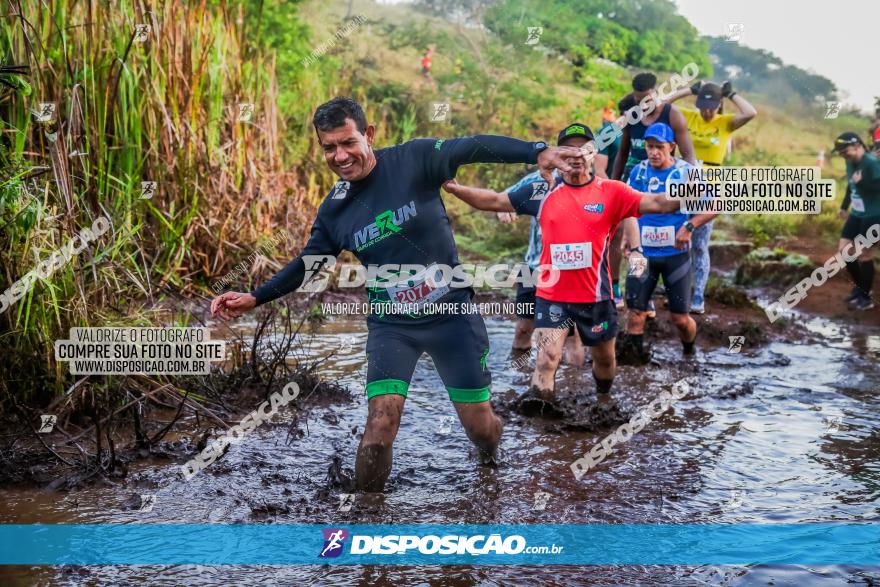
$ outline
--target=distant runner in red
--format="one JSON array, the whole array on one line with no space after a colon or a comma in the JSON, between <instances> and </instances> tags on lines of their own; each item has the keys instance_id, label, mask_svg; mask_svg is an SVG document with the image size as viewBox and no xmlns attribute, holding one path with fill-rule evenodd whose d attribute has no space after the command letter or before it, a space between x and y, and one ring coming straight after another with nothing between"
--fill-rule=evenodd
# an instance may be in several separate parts
<instances>
[{"instance_id":1,"label":"distant runner in red","mask_svg":"<svg viewBox=\"0 0 880 587\"><path fill-rule=\"evenodd\" d=\"M679 210L679 202L638 192L621 182L594 177L591 161L571 162L571 171L562 174L562 182L552 190L546 183L528 184L510 193L460 186L453 180L443 185L445 189L477 209L500 212L516 212L537 217L542 231L541 266L551 267L539 276L535 310L539 352L530 390L519 400L520 411L528 415L561 416L561 411L554 404L555 373L560 361L568 324L575 323L584 345L592 347L593 371L598 394L608 394L616 371L615 340L618 329L618 317L612 294L612 279L609 263L612 236L623 219L650 213L670 213ZM562 130L558 137L558 145L582 148L593 139L593 133L586 125L574 123Z\"/></svg>"},{"instance_id":2,"label":"distant runner in red","mask_svg":"<svg viewBox=\"0 0 880 587\"><path fill-rule=\"evenodd\" d=\"M421 72L423 76L427 78L431 78L432 57L434 51L433 47L430 46L426 48L425 53L421 60Z\"/></svg>"}]
</instances>

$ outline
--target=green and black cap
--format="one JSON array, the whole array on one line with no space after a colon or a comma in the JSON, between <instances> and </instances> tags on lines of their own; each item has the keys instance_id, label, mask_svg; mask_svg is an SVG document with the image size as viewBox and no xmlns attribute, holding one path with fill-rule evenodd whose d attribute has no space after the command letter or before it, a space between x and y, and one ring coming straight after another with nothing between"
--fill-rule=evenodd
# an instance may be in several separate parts
<instances>
[{"instance_id":1,"label":"green and black cap","mask_svg":"<svg viewBox=\"0 0 880 587\"><path fill-rule=\"evenodd\" d=\"M559 134L557 140L557 145L561 144L562 141L570 137L583 137L589 140L593 140L594 136L591 130L587 125L580 123L572 123L563 129Z\"/></svg>"}]
</instances>

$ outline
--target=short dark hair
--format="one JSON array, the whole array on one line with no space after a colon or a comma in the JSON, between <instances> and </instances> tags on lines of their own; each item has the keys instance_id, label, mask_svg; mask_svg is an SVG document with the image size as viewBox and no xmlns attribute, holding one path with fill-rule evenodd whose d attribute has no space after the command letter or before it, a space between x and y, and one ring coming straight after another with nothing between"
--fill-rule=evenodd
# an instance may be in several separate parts
<instances>
[{"instance_id":1,"label":"short dark hair","mask_svg":"<svg viewBox=\"0 0 880 587\"><path fill-rule=\"evenodd\" d=\"M637 105L633 95L630 93L618 102L618 109L620 114L625 114L628 110Z\"/></svg>"},{"instance_id":2,"label":"short dark hair","mask_svg":"<svg viewBox=\"0 0 880 587\"><path fill-rule=\"evenodd\" d=\"M655 75L651 73L645 72L636 75L632 81L632 86L635 91L646 91L655 88L657 79Z\"/></svg>"},{"instance_id":3,"label":"short dark hair","mask_svg":"<svg viewBox=\"0 0 880 587\"><path fill-rule=\"evenodd\" d=\"M362 108L358 102L348 97L338 96L320 105L316 110L313 116L313 124L315 129L326 132L345 125L348 118L354 121L359 132L364 133L367 127L367 121L366 116Z\"/></svg>"}]
</instances>

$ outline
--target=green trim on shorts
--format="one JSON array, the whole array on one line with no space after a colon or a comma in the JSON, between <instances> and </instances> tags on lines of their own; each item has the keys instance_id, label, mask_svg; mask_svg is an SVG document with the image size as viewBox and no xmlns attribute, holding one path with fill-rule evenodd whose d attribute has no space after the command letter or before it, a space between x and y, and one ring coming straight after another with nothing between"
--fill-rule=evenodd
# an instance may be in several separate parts
<instances>
[{"instance_id":1,"label":"green trim on shorts","mask_svg":"<svg viewBox=\"0 0 880 587\"><path fill-rule=\"evenodd\" d=\"M452 402L467 403L475 403L488 401L490 397L490 391L488 386L477 389L466 389L450 387L447 387L448 394Z\"/></svg>"},{"instance_id":2,"label":"green trim on shorts","mask_svg":"<svg viewBox=\"0 0 880 587\"><path fill-rule=\"evenodd\" d=\"M381 395L394 394L407 397L407 393L409 382L397 379L386 379L369 382L366 386L366 394L368 399Z\"/></svg>"}]
</instances>

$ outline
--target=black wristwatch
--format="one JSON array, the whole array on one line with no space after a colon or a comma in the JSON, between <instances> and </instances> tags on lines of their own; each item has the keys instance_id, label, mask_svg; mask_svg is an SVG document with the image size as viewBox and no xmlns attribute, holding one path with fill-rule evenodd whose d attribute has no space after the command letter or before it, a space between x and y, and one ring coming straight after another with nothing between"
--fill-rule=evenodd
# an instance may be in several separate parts
<instances>
[{"instance_id":1,"label":"black wristwatch","mask_svg":"<svg viewBox=\"0 0 880 587\"><path fill-rule=\"evenodd\" d=\"M695 226L690 222L689 221L685 223L684 226L688 232L692 232L691 233L695 230Z\"/></svg>"},{"instance_id":2,"label":"black wristwatch","mask_svg":"<svg viewBox=\"0 0 880 587\"><path fill-rule=\"evenodd\" d=\"M637 246L639 247L631 248L630 251L631 253L634 252L644 255L644 254L643 250L641 246Z\"/></svg>"},{"instance_id":3,"label":"black wristwatch","mask_svg":"<svg viewBox=\"0 0 880 587\"><path fill-rule=\"evenodd\" d=\"M549 145L545 142L543 141L539 141L534 143L533 142L533 147L536 157L543 151L548 148Z\"/></svg>"}]
</instances>

